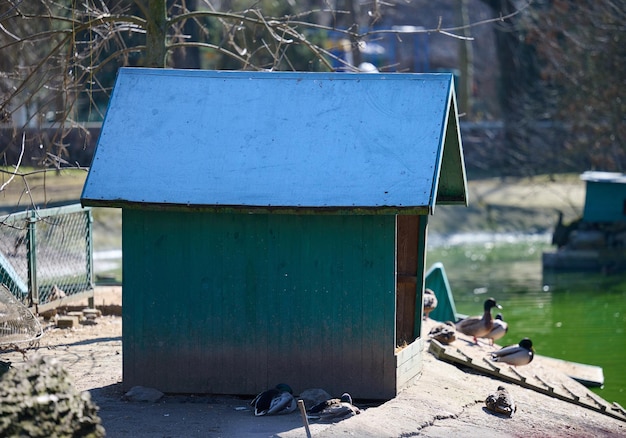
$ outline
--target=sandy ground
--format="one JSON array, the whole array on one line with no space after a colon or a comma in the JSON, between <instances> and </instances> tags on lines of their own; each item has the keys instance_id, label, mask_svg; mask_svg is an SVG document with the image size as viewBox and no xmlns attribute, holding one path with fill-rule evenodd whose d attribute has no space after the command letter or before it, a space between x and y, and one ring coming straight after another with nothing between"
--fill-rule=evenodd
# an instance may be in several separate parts
<instances>
[{"instance_id":1,"label":"sandy ground","mask_svg":"<svg viewBox=\"0 0 626 438\"><path fill-rule=\"evenodd\" d=\"M310 432L313 437L354 436L363 437L404 437L413 436L436 437L460 436L511 437L531 437L626 436L626 422L508 383L467 370L442 361L425 350L423 372L413 385L403 391L395 398L378 406L362 404L357 395L356 405L362 408L362 414L334 424L310 424ZM254 417L247 398L228 396L198 395L167 395L156 403L123 401L122 384L122 322L119 316L105 315L97 319L97 325L82 325L73 329L59 329L49 322L37 349L28 350L28 355L40 354L53 357L64 364L78 389L88 391L100 409L100 415L108 437L305 437L306 433L300 413L271 417ZM518 405L518 412L511 418L503 418L485 410L484 399L501 384L508 388ZM562 378L567 380L567 385L584 397L587 390L576 382L548 368L538 358L523 370L527 375L538 373L553 381ZM121 288L105 287L96 290L96 305L114 312L121 300ZM452 344L471 355L484 355L493 348L483 344L476 346L461 336ZM9 360L16 366L24 365L24 359L19 352L1 353L2 360ZM428 329L435 322L427 321L424 326Z\"/></svg>"}]
</instances>

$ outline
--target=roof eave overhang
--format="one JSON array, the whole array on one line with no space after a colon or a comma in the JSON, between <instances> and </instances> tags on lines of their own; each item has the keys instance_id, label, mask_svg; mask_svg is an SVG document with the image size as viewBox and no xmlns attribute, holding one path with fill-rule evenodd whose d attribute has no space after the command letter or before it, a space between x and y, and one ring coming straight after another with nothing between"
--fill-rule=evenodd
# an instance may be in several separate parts
<instances>
[{"instance_id":1,"label":"roof eave overhang","mask_svg":"<svg viewBox=\"0 0 626 438\"><path fill-rule=\"evenodd\" d=\"M426 215L430 212L429 206L322 206L270 206L248 205L210 205L163 203L156 203L122 200L106 200L82 198L80 203L84 206L96 207L136 209L159 211L187 211L218 213L272 214L315 215L325 214L332 215Z\"/></svg>"}]
</instances>

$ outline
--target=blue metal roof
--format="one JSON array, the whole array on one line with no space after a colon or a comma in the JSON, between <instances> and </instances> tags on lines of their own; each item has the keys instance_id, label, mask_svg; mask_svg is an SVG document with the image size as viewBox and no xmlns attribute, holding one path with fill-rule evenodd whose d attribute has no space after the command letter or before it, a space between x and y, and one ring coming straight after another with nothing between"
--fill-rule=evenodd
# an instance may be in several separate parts
<instances>
[{"instance_id":1,"label":"blue metal roof","mask_svg":"<svg viewBox=\"0 0 626 438\"><path fill-rule=\"evenodd\" d=\"M433 209L439 192L439 202L467 204L467 188L452 77L448 74L374 74L213 71L121 68L119 73L81 199L84 205L121 206L138 203L262 209L301 208L360 209ZM445 172L442 187L437 188L443 166Z\"/></svg>"}]
</instances>

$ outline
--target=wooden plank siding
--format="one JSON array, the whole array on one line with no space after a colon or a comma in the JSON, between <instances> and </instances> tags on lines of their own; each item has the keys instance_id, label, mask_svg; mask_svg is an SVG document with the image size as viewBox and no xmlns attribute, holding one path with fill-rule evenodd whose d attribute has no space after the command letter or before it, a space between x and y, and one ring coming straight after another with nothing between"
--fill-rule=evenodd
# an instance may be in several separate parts
<instances>
[{"instance_id":1,"label":"wooden plank siding","mask_svg":"<svg viewBox=\"0 0 626 438\"><path fill-rule=\"evenodd\" d=\"M415 338L414 330L416 315L416 306L421 306L421 302L417 302L418 290L419 243L420 245L419 227L420 217L415 215L396 215L397 225L397 250L396 254L397 280L396 323L396 346L405 346L411 343ZM419 281L421 287L421 277Z\"/></svg>"},{"instance_id":2,"label":"wooden plank siding","mask_svg":"<svg viewBox=\"0 0 626 438\"><path fill-rule=\"evenodd\" d=\"M219 214L194 212L123 209L123 247L124 253L123 322L124 386L154 386L165 392L252 394L281 382L288 382L296 392L313 387L321 387L334 394L350 391L362 398L384 399L395 396L397 362L394 354L395 304L395 217L391 215L334 215Z\"/></svg>"},{"instance_id":3,"label":"wooden plank siding","mask_svg":"<svg viewBox=\"0 0 626 438\"><path fill-rule=\"evenodd\" d=\"M423 358L422 353L424 349L425 340L423 338L419 338L398 352L396 356L397 364L397 369L396 392L399 392L410 384L421 372L423 368Z\"/></svg>"},{"instance_id":4,"label":"wooden plank siding","mask_svg":"<svg viewBox=\"0 0 626 438\"><path fill-rule=\"evenodd\" d=\"M425 268L426 250L426 226L428 222L428 216L406 215L397 215L396 220L397 225L396 242L397 249L396 256L397 286L396 309L396 346L408 345L420 336L423 304L422 300L423 296L422 291L424 287L423 281Z\"/></svg>"},{"instance_id":5,"label":"wooden plank siding","mask_svg":"<svg viewBox=\"0 0 626 438\"><path fill-rule=\"evenodd\" d=\"M422 370L422 363L423 339L420 339L423 307L423 283L425 255L427 216L409 215L397 215L396 220L396 279L397 283L396 312L396 375L395 388L397 392L407 386Z\"/></svg>"},{"instance_id":6,"label":"wooden plank siding","mask_svg":"<svg viewBox=\"0 0 626 438\"><path fill-rule=\"evenodd\" d=\"M423 314L423 306L425 283L427 248L428 245L427 240L428 222L429 216L423 215L418 217L418 242L417 249L418 253L417 257L418 261L416 270L418 282L416 291L418 303L415 308L414 327L414 334L415 338L420 338L424 336L422 332L423 326L422 322Z\"/></svg>"}]
</instances>

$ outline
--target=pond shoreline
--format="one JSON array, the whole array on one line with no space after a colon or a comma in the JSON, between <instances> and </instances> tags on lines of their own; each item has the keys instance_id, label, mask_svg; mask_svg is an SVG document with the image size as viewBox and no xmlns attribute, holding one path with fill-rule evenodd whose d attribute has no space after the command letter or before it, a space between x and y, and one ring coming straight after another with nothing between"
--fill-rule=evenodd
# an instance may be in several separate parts
<instances>
[{"instance_id":1,"label":"pond shoreline","mask_svg":"<svg viewBox=\"0 0 626 438\"><path fill-rule=\"evenodd\" d=\"M580 217L584 206L585 188L584 182L577 176L567 174L550 179L546 176L531 178L493 178L468 181L469 203L468 207L442 205L436 207L434 213L429 219L429 234L444 235L481 231L493 233L513 233L534 234L551 233L558 218L558 213L562 212L566 223Z\"/></svg>"}]
</instances>

